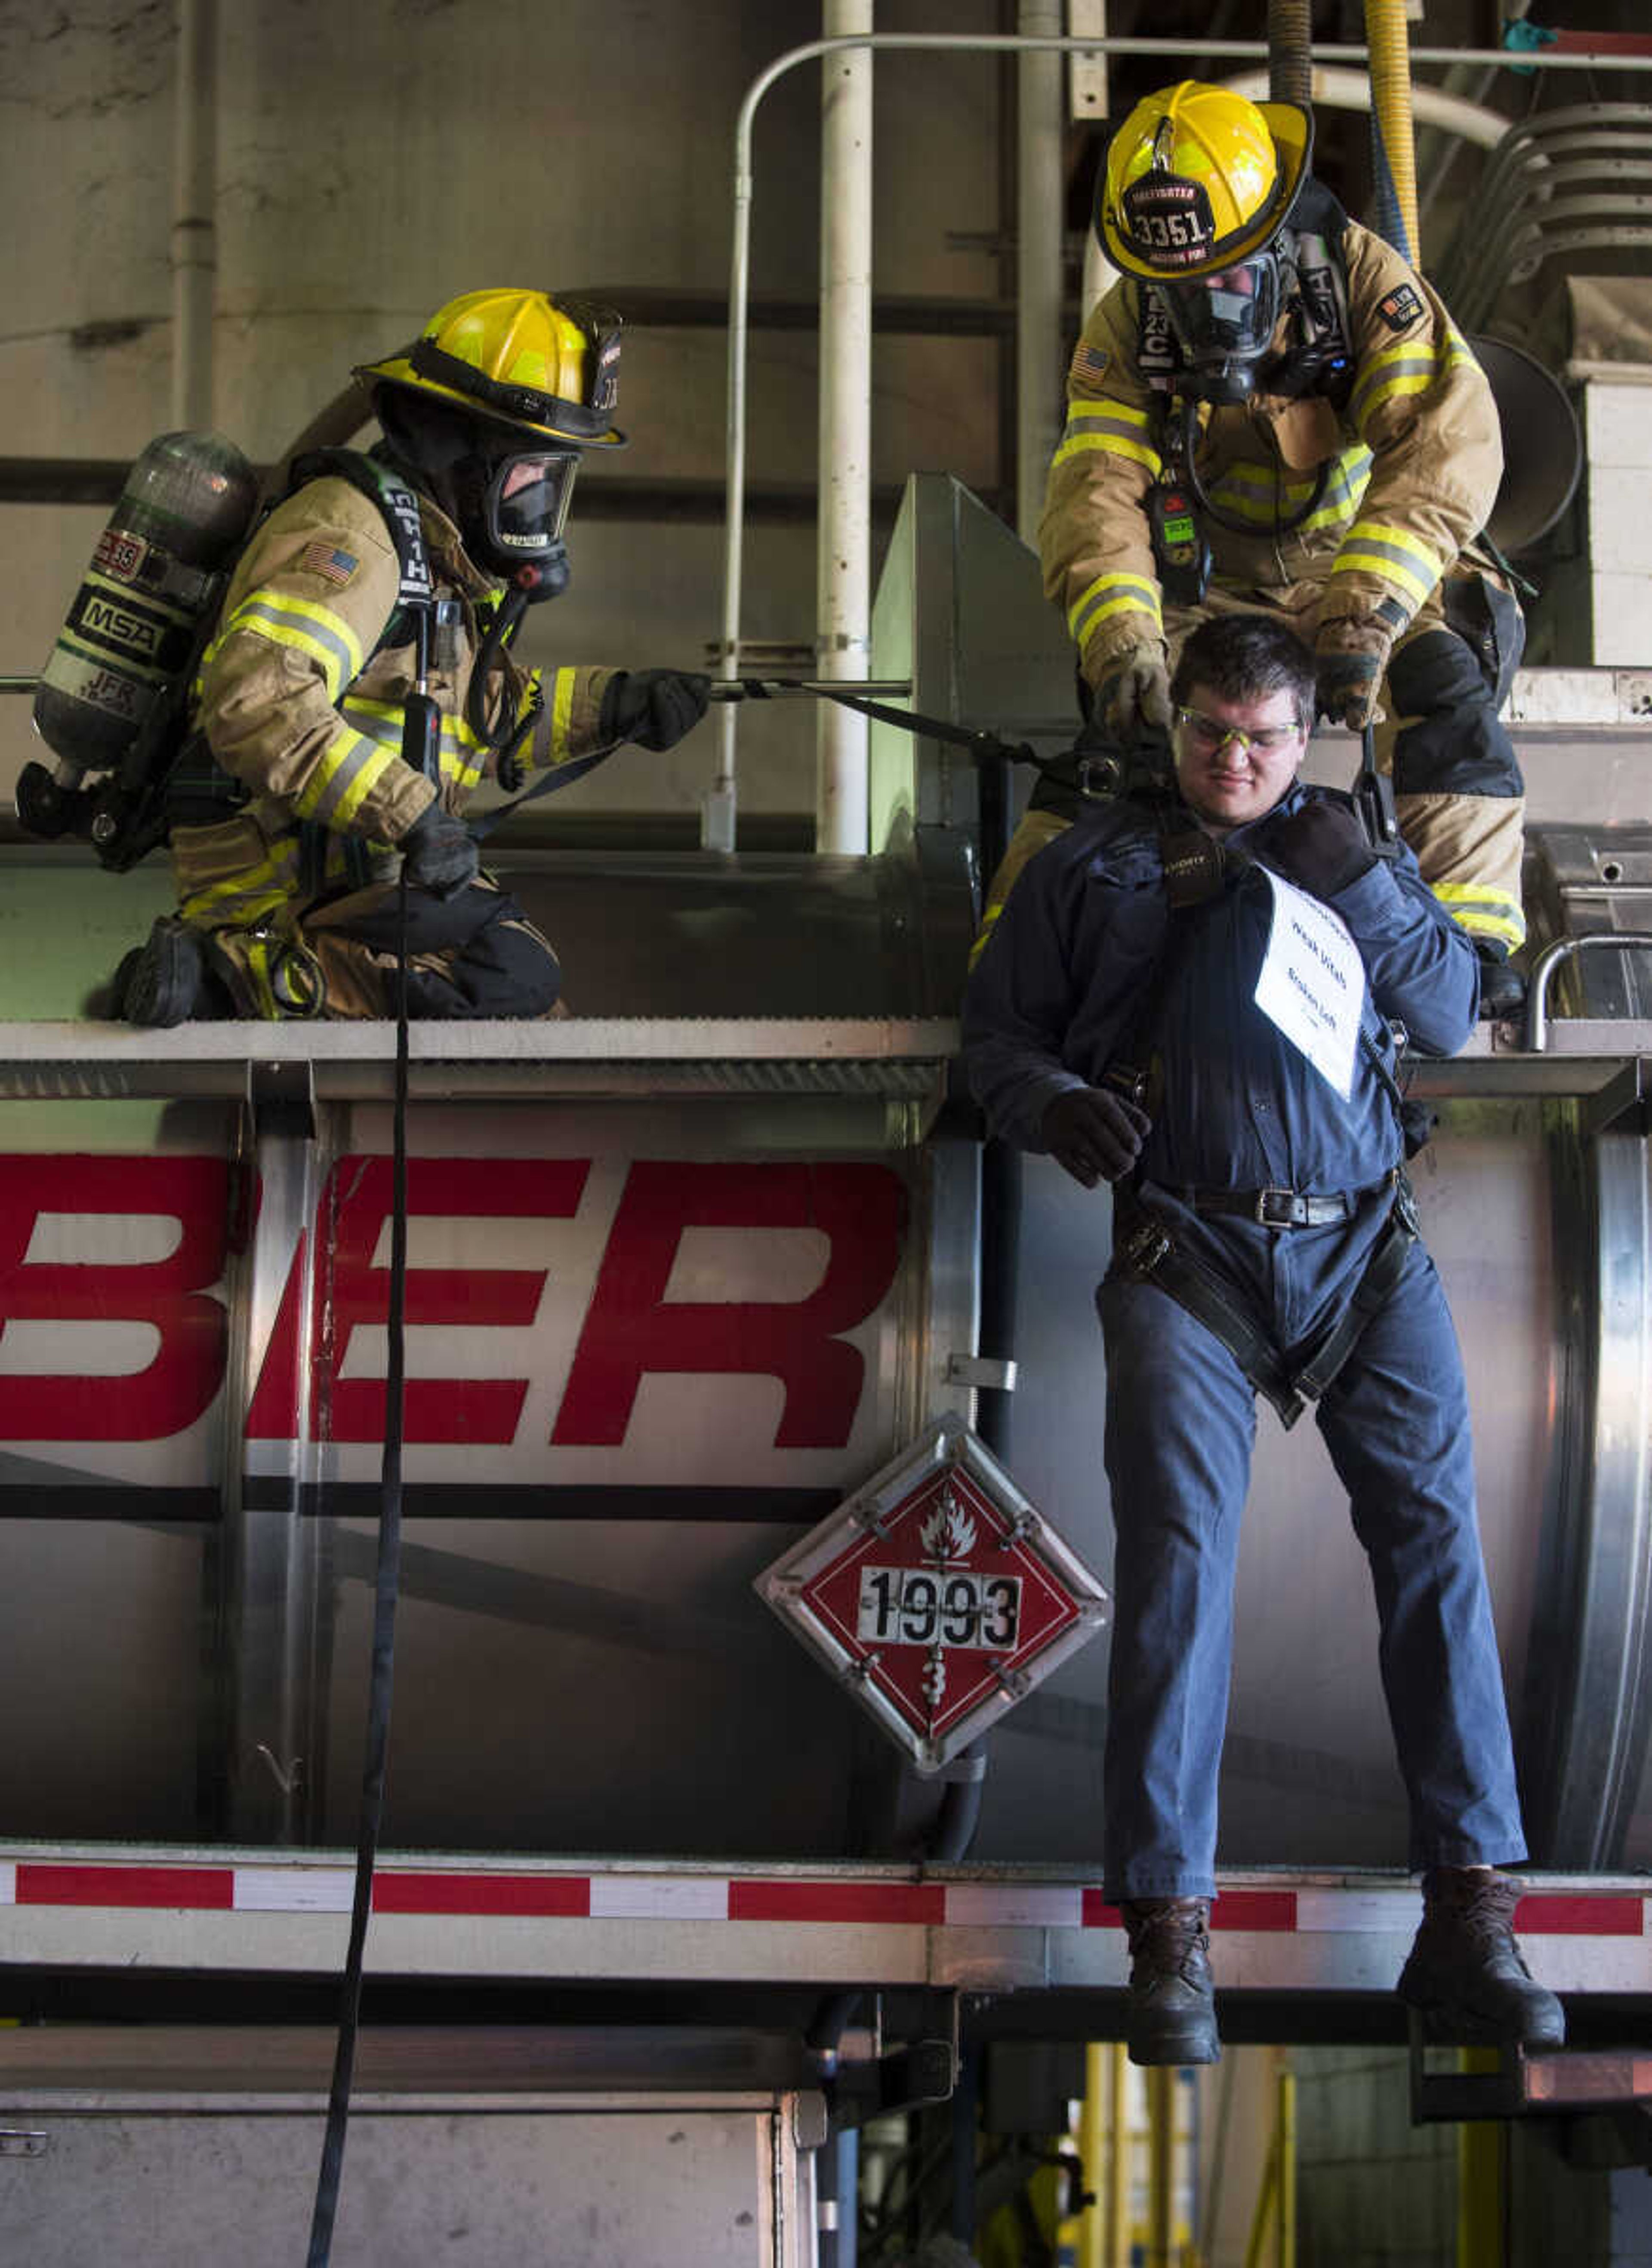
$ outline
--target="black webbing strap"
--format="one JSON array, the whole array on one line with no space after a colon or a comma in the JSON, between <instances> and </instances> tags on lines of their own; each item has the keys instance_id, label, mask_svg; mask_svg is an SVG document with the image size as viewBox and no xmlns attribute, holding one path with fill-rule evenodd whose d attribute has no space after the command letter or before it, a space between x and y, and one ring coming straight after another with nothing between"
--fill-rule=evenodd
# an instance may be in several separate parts
<instances>
[{"instance_id":1,"label":"black webbing strap","mask_svg":"<svg viewBox=\"0 0 1652 2268\"><path fill-rule=\"evenodd\" d=\"M1120 1262L1134 1277L1154 1283L1213 1334L1231 1353L1247 1379L1267 1399L1288 1431L1310 1401L1321 1397L1348 1359L1364 1330L1396 1285L1418 1226L1409 1186L1400 1175L1388 1223L1349 1300L1295 1372L1289 1371L1278 1348L1198 1260L1178 1247L1167 1223L1137 1208L1117 1250Z\"/></svg>"}]
</instances>

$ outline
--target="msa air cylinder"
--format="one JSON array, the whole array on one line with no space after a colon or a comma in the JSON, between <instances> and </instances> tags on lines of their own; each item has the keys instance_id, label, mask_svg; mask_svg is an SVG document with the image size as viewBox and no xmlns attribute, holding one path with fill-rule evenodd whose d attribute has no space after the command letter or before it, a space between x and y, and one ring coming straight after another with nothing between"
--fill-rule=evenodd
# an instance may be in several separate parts
<instances>
[{"instance_id":1,"label":"msa air cylinder","mask_svg":"<svg viewBox=\"0 0 1652 2268\"><path fill-rule=\"evenodd\" d=\"M160 696L174 689L188 667L202 621L222 591L219 571L245 538L257 498L258 479L240 450L220 436L172 432L154 438L136 460L41 674L33 703L34 725L59 760L55 775L40 765L26 766L18 784L18 816L33 832L56 836L72 828L81 775L120 767Z\"/></svg>"}]
</instances>

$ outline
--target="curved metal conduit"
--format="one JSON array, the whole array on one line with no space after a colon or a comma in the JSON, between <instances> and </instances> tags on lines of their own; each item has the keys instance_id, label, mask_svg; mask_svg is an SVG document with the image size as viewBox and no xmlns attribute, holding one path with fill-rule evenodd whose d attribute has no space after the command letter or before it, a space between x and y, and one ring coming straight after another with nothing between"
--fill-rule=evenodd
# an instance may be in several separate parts
<instances>
[{"instance_id":1,"label":"curved metal conduit","mask_svg":"<svg viewBox=\"0 0 1652 2268\"><path fill-rule=\"evenodd\" d=\"M1592 1870L1620 1855L1644 1772L1652 1712L1647 1653L1652 1583L1648 1545L1652 1535L1652 1207L1640 1064L1631 1064L1598 1101L1573 1106L1552 1130L1556 1271L1560 1288L1556 1431L1527 1681L1523 1798L1533 1850L1545 1864ZM1652 933L1614 932L1557 938L1538 955L1530 972L1523 1042L1530 1052L1546 1049L1549 989L1560 968L1587 952L1652 950Z\"/></svg>"},{"instance_id":2,"label":"curved metal conduit","mask_svg":"<svg viewBox=\"0 0 1652 2268\"><path fill-rule=\"evenodd\" d=\"M724 677L738 677L742 577L753 132L757 108L770 88L793 68L852 47L879 50L1161 55L1182 63L1192 55L1265 62L1267 45L1253 40L865 33L814 40L781 54L750 83L737 114L733 179L734 211L729 300L724 580L718 671ZM717 720L717 771L703 806L703 843L709 850L733 850L736 810L734 703L722 706ZM1518 56L1522 69L1652 69L1652 58L1538 49ZM1507 68L1514 59L1502 50L1419 48L1412 50L1412 63ZM1423 99L1428 90L1414 91L1415 113L1433 124L1453 125L1464 107L1455 98L1442 95L1438 110ZM1368 65L1368 51L1363 45L1334 45L1321 50L1324 62Z\"/></svg>"}]
</instances>

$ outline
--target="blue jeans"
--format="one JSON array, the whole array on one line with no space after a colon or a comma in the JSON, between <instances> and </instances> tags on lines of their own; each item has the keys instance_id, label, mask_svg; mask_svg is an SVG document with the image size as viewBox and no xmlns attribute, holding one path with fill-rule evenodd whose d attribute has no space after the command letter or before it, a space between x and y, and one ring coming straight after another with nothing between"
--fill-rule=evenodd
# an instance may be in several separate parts
<instances>
[{"instance_id":1,"label":"blue jeans","mask_svg":"<svg viewBox=\"0 0 1652 2268\"><path fill-rule=\"evenodd\" d=\"M1255 1392L1222 1343L1156 1285L1113 1273L1098 1293L1107 1360L1106 1457L1116 1532L1115 1610L1105 1759L1104 1882L1111 1899L1213 1894L1218 1778L1228 1697L1235 1560L1255 1433ZM1400 1279L1316 1408L1316 1418L1370 1564L1379 1617L1381 1675L1411 1815L1411 1868L1515 1861L1525 1856L1507 1712L1477 1527L1466 1393L1454 1328L1434 1264L1420 1241L1410 1248ZM1272 1232L1241 1220L1195 1218L1155 1193L1152 1209L1227 1280L1284 1349L1298 1344L1356 1282L1387 1208L1380 1201L1354 1226Z\"/></svg>"}]
</instances>

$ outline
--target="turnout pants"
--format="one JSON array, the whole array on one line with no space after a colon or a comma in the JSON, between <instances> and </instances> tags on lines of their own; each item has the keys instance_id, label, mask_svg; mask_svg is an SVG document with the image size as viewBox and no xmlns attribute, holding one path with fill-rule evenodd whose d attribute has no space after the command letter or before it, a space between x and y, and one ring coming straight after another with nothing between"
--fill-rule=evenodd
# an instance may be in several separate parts
<instances>
[{"instance_id":1,"label":"turnout pants","mask_svg":"<svg viewBox=\"0 0 1652 2268\"><path fill-rule=\"evenodd\" d=\"M214 973L226 984L238 1014L274 1020L319 1016L336 1020L386 1019L396 1013L398 914L396 886L376 885L250 929L219 928L209 932ZM414 1019L535 1018L557 1012L561 971L553 948L511 896L483 880L445 901L416 888L408 892L408 1012Z\"/></svg>"},{"instance_id":2,"label":"turnout pants","mask_svg":"<svg viewBox=\"0 0 1652 2268\"><path fill-rule=\"evenodd\" d=\"M1218 1779L1228 1697L1236 1560L1256 1428L1255 1393L1226 1346L1158 1286L1114 1270L1097 1293L1107 1359L1105 1457L1116 1529L1115 1609L1105 1756L1104 1884L1110 1899L1212 1895L1216 1852ZM1524 1855L1508 1718L1476 1521L1466 1393L1454 1329L1433 1262L1417 1241L1390 1296L1315 1410L1370 1566L1379 1625L1379 1668L1411 1815L1410 1867L1512 1863ZM1239 1220L1196 1219L1176 1208L1176 1233L1216 1258L1285 1349L1307 1339L1361 1270L1376 1223L1272 1232Z\"/></svg>"}]
</instances>

